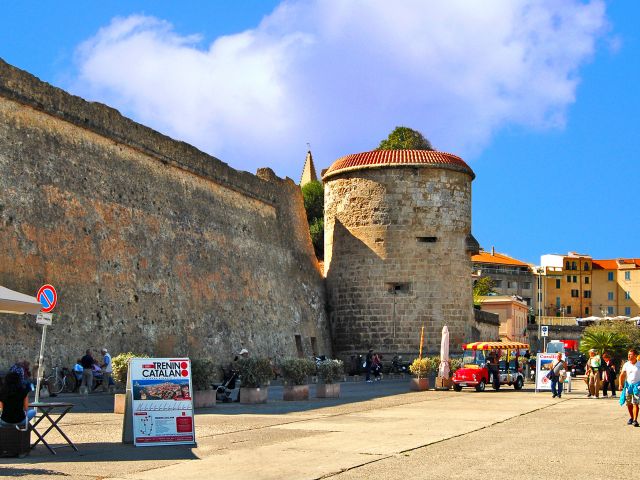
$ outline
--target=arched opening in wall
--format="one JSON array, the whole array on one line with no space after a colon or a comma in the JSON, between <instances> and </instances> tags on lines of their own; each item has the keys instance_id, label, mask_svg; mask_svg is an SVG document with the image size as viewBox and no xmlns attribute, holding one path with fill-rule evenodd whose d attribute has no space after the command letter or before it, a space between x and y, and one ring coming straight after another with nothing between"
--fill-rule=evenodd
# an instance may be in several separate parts
<instances>
[{"instance_id":1,"label":"arched opening in wall","mask_svg":"<svg viewBox=\"0 0 640 480\"><path fill-rule=\"evenodd\" d=\"M295 339L297 354L299 358L303 358L304 356L304 352L302 343L302 339L301 335L295 335Z\"/></svg>"}]
</instances>

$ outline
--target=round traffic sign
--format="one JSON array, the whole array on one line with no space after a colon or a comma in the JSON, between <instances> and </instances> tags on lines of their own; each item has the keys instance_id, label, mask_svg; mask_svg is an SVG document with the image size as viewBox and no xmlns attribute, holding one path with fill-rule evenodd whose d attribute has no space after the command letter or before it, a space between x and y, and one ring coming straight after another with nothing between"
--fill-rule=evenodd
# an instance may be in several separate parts
<instances>
[{"instance_id":1,"label":"round traffic sign","mask_svg":"<svg viewBox=\"0 0 640 480\"><path fill-rule=\"evenodd\" d=\"M53 310L57 303L57 293L55 289L52 285L46 284L41 287L38 291L36 297L43 307L42 312L48 313Z\"/></svg>"}]
</instances>

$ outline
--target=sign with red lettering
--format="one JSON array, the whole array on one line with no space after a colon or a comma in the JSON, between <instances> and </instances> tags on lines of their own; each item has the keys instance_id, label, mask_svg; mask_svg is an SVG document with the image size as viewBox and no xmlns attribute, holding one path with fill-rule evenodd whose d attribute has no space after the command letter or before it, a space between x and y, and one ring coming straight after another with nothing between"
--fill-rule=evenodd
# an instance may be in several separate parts
<instances>
[{"instance_id":1,"label":"sign with red lettering","mask_svg":"<svg viewBox=\"0 0 640 480\"><path fill-rule=\"evenodd\" d=\"M193 397L190 360L186 358L173 359L167 358L132 358L129 367L130 389L132 393L133 439L136 446L195 444L195 430L193 418Z\"/></svg>"}]
</instances>

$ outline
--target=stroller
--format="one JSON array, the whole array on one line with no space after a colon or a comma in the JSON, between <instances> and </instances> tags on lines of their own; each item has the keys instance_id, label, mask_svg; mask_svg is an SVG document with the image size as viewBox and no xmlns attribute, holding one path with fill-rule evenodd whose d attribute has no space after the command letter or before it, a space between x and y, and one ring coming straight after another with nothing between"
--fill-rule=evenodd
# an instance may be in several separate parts
<instances>
[{"instance_id":1,"label":"stroller","mask_svg":"<svg viewBox=\"0 0 640 480\"><path fill-rule=\"evenodd\" d=\"M216 402L228 403L232 402L231 394L236 387L236 383L239 376L238 372L233 369L231 365L226 370L223 366L221 368L223 375L223 379L222 383L217 385L215 383L213 386L216 390Z\"/></svg>"}]
</instances>

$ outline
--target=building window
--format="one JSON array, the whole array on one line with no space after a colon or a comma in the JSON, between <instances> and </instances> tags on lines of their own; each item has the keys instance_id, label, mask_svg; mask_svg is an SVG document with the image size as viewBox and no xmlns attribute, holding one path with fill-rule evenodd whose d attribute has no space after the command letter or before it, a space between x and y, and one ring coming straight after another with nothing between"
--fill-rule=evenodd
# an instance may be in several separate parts
<instances>
[{"instance_id":1,"label":"building window","mask_svg":"<svg viewBox=\"0 0 640 480\"><path fill-rule=\"evenodd\" d=\"M556 279L556 289L562 288L561 287L561 281L560 279Z\"/></svg>"},{"instance_id":2,"label":"building window","mask_svg":"<svg viewBox=\"0 0 640 480\"><path fill-rule=\"evenodd\" d=\"M574 275L573 278L573 283L577 283L577 276Z\"/></svg>"},{"instance_id":3,"label":"building window","mask_svg":"<svg viewBox=\"0 0 640 480\"><path fill-rule=\"evenodd\" d=\"M571 275L567 275L567 282L570 283L571 281Z\"/></svg>"},{"instance_id":4,"label":"building window","mask_svg":"<svg viewBox=\"0 0 640 480\"><path fill-rule=\"evenodd\" d=\"M590 277L584 277L584 282L585 284L589 284L590 282Z\"/></svg>"},{"instance_id":5,"label":"building window","mask_svg":"<svg viewBox=\"0 0 640 480\"><path fill-rule=\"evenodd\" d=\"M573 267L570 269L574 270L577 270L577 263L574 261L573 260L571 267Z\"/></svg>"},{"instance_id":6,"label":"building window","mask_svg":"<svg viewBox=\"0 0 640 480\"><path fill-rule=\"evenodd\" d=\"M559 308L560 308L561 303L560 302L560 297L556 297L556 307Z\"/></svg>"},{"instance_id":7,"label":"building window","mask_svg":"<svg viewBox=\"0 0 640 480\"><path fill-rule=\"evenodd\" d=\"M589 264L588 262L584 264L584 269L585 271L589 271Z\"/></svg>"},{"instance_id":8,"label":"building window","mask_svg":"<svg viewBox=\"0 0 640 480\"><path fill-rule=\"evenodd\" d=\"M614 307L612 306L608 306L607 309L607 315L613 315L614 313Z\"/></svg>"},{"instance_id":9,"label":"building window","mask_svg":"<svg viewBox=\"0 0 640 480\"><path fill-rule=\"evenodd\" d=\"M502 288L502 282L503 284L502 280L494 280L494 286L497 288Z\"/></svg>"},{"instance_id":10,"label":"building window","mask_svg":"<svg viewBox=\"0 0 640 480\"><path fill-rule=\"evenodd\" d=\"M624 279L627 281L631 280L631 273L630 271L626 271L624 275Z\"/></svg>"},{"instance_id":11,"label":"building window","mask_svg":"<svg viewBox=\"0 0 640 480\"><path fill-rule=\"evenodd\" d=\"M433 237L426 236L422 237L416 237L417 241L420 243L434 243L437 241L437 237Z\"/></svg>"},{"instance_id":12,"label":"building window","mask_svg":"<svg viewBox=\"0 0 640 480\"><path fill-rule=\"evenodd\" d=\"M628 291L626 291L625 294L625 299L627 300L631 299L631 293Z\"/></svg>"},{"instance_id":13,"label":"building window","mask_svg":"<svg viewBox=\"0 0 640 480\"><path fill-rule=\"evenodd\" d=\"M631 316L631 307L625 307L625 316Z\"/></svg>"},{"instance_id":14,"label":"building window","mask_svg":"<svg viewBox=\"0 0 640 480\"><path fill-rule=\"evenodd\" d=\"M589 309L590 311L589 307L585 307L585 315L588 316L589 316Z\"/></svg>"},{"instance_id":15,"label":"building window","mask_svg":"<svg viewBox=\"0 0 640 480\"><path fill-rule=\"evenodd\" d=\"M571 297L578 298L579 296L579 290L575 289L572 289L571 292Z\"/></svg>"},{"instance_id":16,"label":"building window","mask_svg":"<svg viewBox=\"0 0 640 480\"><path fill-rule=\"evenodd\" d=\"M570 270L571 268L571 263L568 261L566 261L566 270Z\"/></svg>"},{"instance_id":17,"label":"building window","mask_svg":"<svg viewBox=\"0 0 640 480\"><path fill-rule=\"evenodd\" d=\"M517 288L517 282L515 281L508 281L507 284L507 288Z\"/></svg>"},{"instance_id":18,"label":"building window","mask_svg":"<svg viewBox=\"0 0 640 480\"><path fill-rule=\"evenodd\" d=\"M566 312L569 316L572 313L571 308L571 307L569 304L566 308Z\"/></svg>"},{"instance_id":19,"label":"building window","mask_svg":"<svg viewBox=\"0 0 640 480\"><path fill-rule=\"evenodd\" d=\"M591 298L591 291L589 290L584 290L584 298Z\"/></svg>"},{"instance_id":20,"label":"building window","mask_svg":"<svg viewBox=\"0 0 640 480\"><path fill-rule=\"evenodd\" d=\"M613 281L613 272L608 272L607 276L607 280L609 281Z\"/></svg>"},{"instance_id":21,"label":"building window","mask_svg":"<svg viewBox=\"0 0 640 480\"><path fill-rule=\"evenodd\" d=\"M608 292L607 297L609 301L615 300L614 299L614 292Z\"/></svg>"},{"instance_id":22,"label":"building window","mask_svg":"<svg viewBox=\"0 0 640 480\"><path fill-rule=\"evenodd\" d=\"M531 282L523 282L522 287L524 289L531 289Z\"/></svg>"},{"instance_id":23,"label":"building window","mask_svg":"<svg viewBox=\"0 0 640 480\"><path fill-rule=\"evenodd\" d=\"M301 335L295 335L295 341L297 353L299 358L303 358L304 356L304 352Z\"/></svg>"},{"instance_id":24,"label":"building window","mask_svg":"<svg viewBox=\"0 0 640 480\"><path fill-rule=\"evenodd\" d=\"M393 294L409 294L411 290L411 283L386 283L386 288L388 293Z\"/></svg>"}]
</instances>

